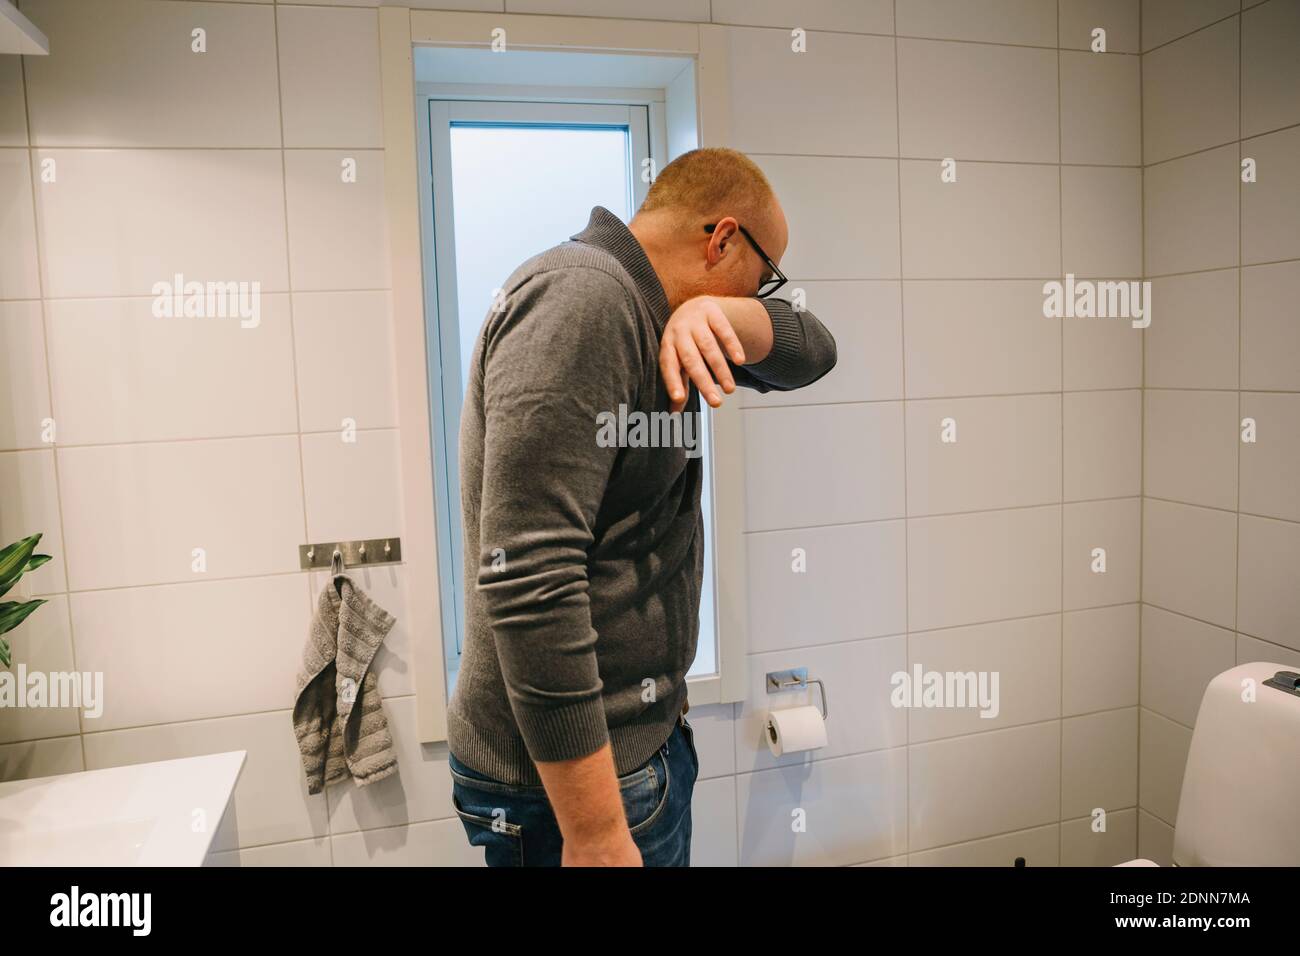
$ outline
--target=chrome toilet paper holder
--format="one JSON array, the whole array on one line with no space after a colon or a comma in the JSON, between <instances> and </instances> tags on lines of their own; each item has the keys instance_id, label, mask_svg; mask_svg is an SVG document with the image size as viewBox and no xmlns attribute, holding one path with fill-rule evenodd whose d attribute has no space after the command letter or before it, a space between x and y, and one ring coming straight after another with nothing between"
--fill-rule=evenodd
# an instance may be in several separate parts
<instances>
[{"instance_id":1,"label":"chrome toilet paper holder","mask_svg":"<svg viewBox=\"0 0 1300 956\"><path fill-rule=\"evenodd\" d=\"M786 670L770 672L766 673L766 690L768 694L776 693L792 688L805 688L810 684L817 684L821 693L822 705L820 709L824 722L829 716L828 699L823 681L819 679L809 679L807 675L807 668L795 668Z\"/></svg>"}]
</instances>

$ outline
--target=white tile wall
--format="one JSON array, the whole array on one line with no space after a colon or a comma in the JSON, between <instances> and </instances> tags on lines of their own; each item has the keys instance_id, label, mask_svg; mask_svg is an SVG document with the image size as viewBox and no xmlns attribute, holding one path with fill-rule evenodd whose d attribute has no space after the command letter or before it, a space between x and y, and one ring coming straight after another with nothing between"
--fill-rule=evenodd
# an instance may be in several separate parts
<instances>
[{"instance_id":1,"label":"white tile wall","mask_svg":"<svg viewBox=\"0 0 1300 956\"><path fill-rule=\"evenodd\" d=\"M1055 50L1006 48L974 43L902 39L898 41L899 124L902 156L1054 163L1059 159L1057 54Z\"/></svg>"},{"instance_id":2,"label":"white tile wall","mask_svg":"<svg viewBox=\"0 0 1300 956\"><path fill-rule=\"evenodd\" d=\"M89 0L33 0L23 4L24 14L48 35L60 39L52 56L25 59L32 145L51 147L84 146L275 147L280 145L280 105L276 90L276 41L271 7L237 4L190 5L158 0L124 0L110 4ZM205 31L206 51L195 52L192 31ZM123 59L131 60L130 69L122 69Z\"/></svg>"},{"instance_id":3,"label":"white tile wall","mask_svg":"<svg viewBox=\"0 0 1300 956\"><path fill-rule=\"evenodd\" d=\"M780 29L734 29L727 32L731 89L749 91L735 100L732 117L732 138L734 147L752 153L800 152L814 155L897 156L894 39L838 33L811 33L804 52L793 52L790 32Z\"/></svg>"},{"instance_id":4,"label":"white tile wall","mask_svg":"<svg viewBox=\"0 0 1300 956\"><path fill-rule=\"evenodd\" d=\"M263 293L287 290L284 218L284 178L280 154L274 150L114 149L38 149L32 151L45 295L50 298L153 295L155 282L172 282L178 272L187 281L256 282ZM159 229L159 223L175 223L177 228Z\"/></svg>"},{"instance_id":5,"label":"white tile wall","mask_svg":"<svg viewBox=\"0 0 1300 956\"><path fill-rule=\"evenodd\" d=\"M651 9L630 0L428 0L419 7L730 23L733 140L767 171L787 209L793 241L782 266L838 338L839 367L807 392L745 396L752 683L745 703L692 708L703 764L695 795L695 862L720 865L901 864L1113 862L1136 855L1136 729L1138 652L1136 495L1141 494L1142 340L1126 325L1043 318L1041 284L1066 270L1141 274L1139 0L1060 0L977 0L670 0ZM320 577L295 573L300 541L402 532L391 352L375 0L290 5L129 0L129 17L99 18L90 1L34 0L32 17L80 58L49 57L23 76L0 65L0 209L0 365L22 363L21 401L0 425L0 532L44 528L57 556L32 582L54 597L31 652L101 664L115 693L97 725L4 729L0 777L78 769L94 767L236 748L250 751L233 808L219 827L213 865L480 864L450 809L444 748L416 742L403 569L371 569L361 583L400 618L381 659L381 690L403 770L379 787L307 797L290 721L288 688ZM765 671L799 665L824 678L837 702L827 751L774 760L761 741ZM913 662L1002 672L1001 716L904 711L888 705L889 676ZM154 282L184 278L261 282L262 322L254 331L191 318L159 326L147 310ZM1290 280L1262 265L1243 319L1246 380L1287 380L1290 327L1271 290ZM221 609L236 602L259 624L234 639L265 666L241 681L215 652ZM1071 535L1117 541L1104 589L1069 573ZM1176 233L1187 221L1175 176L1170 200L1145 212ZM939 447L931 418L955 408L960 444ZM1077 826L1099 802L1111 814L1109 832L1092 841ZM210 53L194 55L183 42L191 23L207 27ZM37 421L58 420L58 452L45 446ZM808 53L789 52L791 27L810 29ZM1107 29L1109 53L1086 53L1096 25ZM958 159L957 183L940 183L938 159ZM1278 640L1266 600L1256 637ZM1062 766L1100 767L1077 785ZM1171 246L1168 272L1196 258ZM793 809L806 811L807 833L790 832ZM207 571L193 571L193 548L206 548ZM341 181L344 161L356 160L357 183ZM130 56L144 36L159 57ZM793 549L803 548L808 570L792 571Z\"/></svg>"},{"instance_id":6,"label":"white tile wall","mask_svg":"<svg viewBox=\"0 0 1300 956\"><path fill-rule=\"evenodd\" d=\"M1238 140L1239 24L1235 16L1143 56L1143 112L1144 162L1153 163Z\"/></svg>"},{"instance_id":7,"label":"white tile wall","mask_svg":"<svg viewBox=\"0 0 1300 956\"><path fill-rule=\"evenodd\" d=\"M964 162L958 158L955 183L940 180L940 162L909 160L901 162L901 203L904 209L903 258L905 278L989 279L1044 278L1061 275L1060 174L1058 166Z\"/></svg>"},{"instance_id":8,"label":"white tile wall","mask_svg":"<svg viewBox=\"0 0 1300 956\"><path fill-rule=\"evenodd\" d=\"M1283 0L1238 4L1232 0L1144 0L1142 11L1145 157L1145 270L1154 280L1155 316L1145 336L1144 519L1141 649L1141 853L1168 864L1183 766L1202 693L1210 678L1244 660L1288 662L1300 641L1300 577L1300 430L1300 328L1295 321L1295 300L1300 291L1300 190L1295 186L1300 148L1300 74L1294 53L1300 38L1300 3ZM1257 182L1241 182L1240 160L1255 159ZM1242 441L1242 420L1256 421L1255 441Z\"/></svg>"}]
</instances>

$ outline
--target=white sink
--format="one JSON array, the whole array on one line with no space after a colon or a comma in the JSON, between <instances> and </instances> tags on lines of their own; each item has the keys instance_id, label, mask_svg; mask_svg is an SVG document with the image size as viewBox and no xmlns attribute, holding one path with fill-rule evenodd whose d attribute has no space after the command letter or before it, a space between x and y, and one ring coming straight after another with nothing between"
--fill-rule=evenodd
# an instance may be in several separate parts
<instances>
[{"instance_id":1,"label":"white sink","mask_svg":"<svg viewBox=\"0 0 1300 956\"><path fill-rule=\"evenodd\" d=\"M201 866L227 807L247 754L243 750L209 755L0 783L0 866Z\"/></svg>"}]
</instances>

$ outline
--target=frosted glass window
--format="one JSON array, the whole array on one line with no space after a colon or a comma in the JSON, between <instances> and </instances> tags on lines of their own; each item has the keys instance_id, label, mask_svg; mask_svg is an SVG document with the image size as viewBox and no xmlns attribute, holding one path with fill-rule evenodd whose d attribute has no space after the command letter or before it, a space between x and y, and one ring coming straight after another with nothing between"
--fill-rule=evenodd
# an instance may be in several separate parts
<instances>
[{"instance_id":1,"label":"frosted glass window","mask_svg":"<svg viewBox=\"0 0 1300 956\"><path fill-rule=\"evenodd\" d=\"M632 213L628 130L621 128L582 128L453 124L450 129L462 391L468 379L469 362L480 328L491 305L493 294L521 262L582 230L593 206L602 205L627 223Z\"/></svg>"}]
</instances>

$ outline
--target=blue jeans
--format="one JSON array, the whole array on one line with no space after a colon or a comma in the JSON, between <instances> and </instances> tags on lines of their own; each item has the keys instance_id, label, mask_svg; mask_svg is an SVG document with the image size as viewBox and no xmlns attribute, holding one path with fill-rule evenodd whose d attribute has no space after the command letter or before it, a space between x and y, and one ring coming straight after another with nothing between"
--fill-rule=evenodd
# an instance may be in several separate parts
<instances>
[{"instance_id":1,"label":"blue jeans","mask_svg":"<svg viewBox=\"0 0 1300 956\"><path fill-rule=\"evenodd\" d=\"M464 826L471 845L484 847L487 866L561 866L563 839L544 787L500 782L465 766L449 752L454 807ZM618 778L629 827L645 866L689 866L691 837L691 799L699 768L693 728L681 714L669 738L644 766Z\"/></svg>"}]
</instances>

